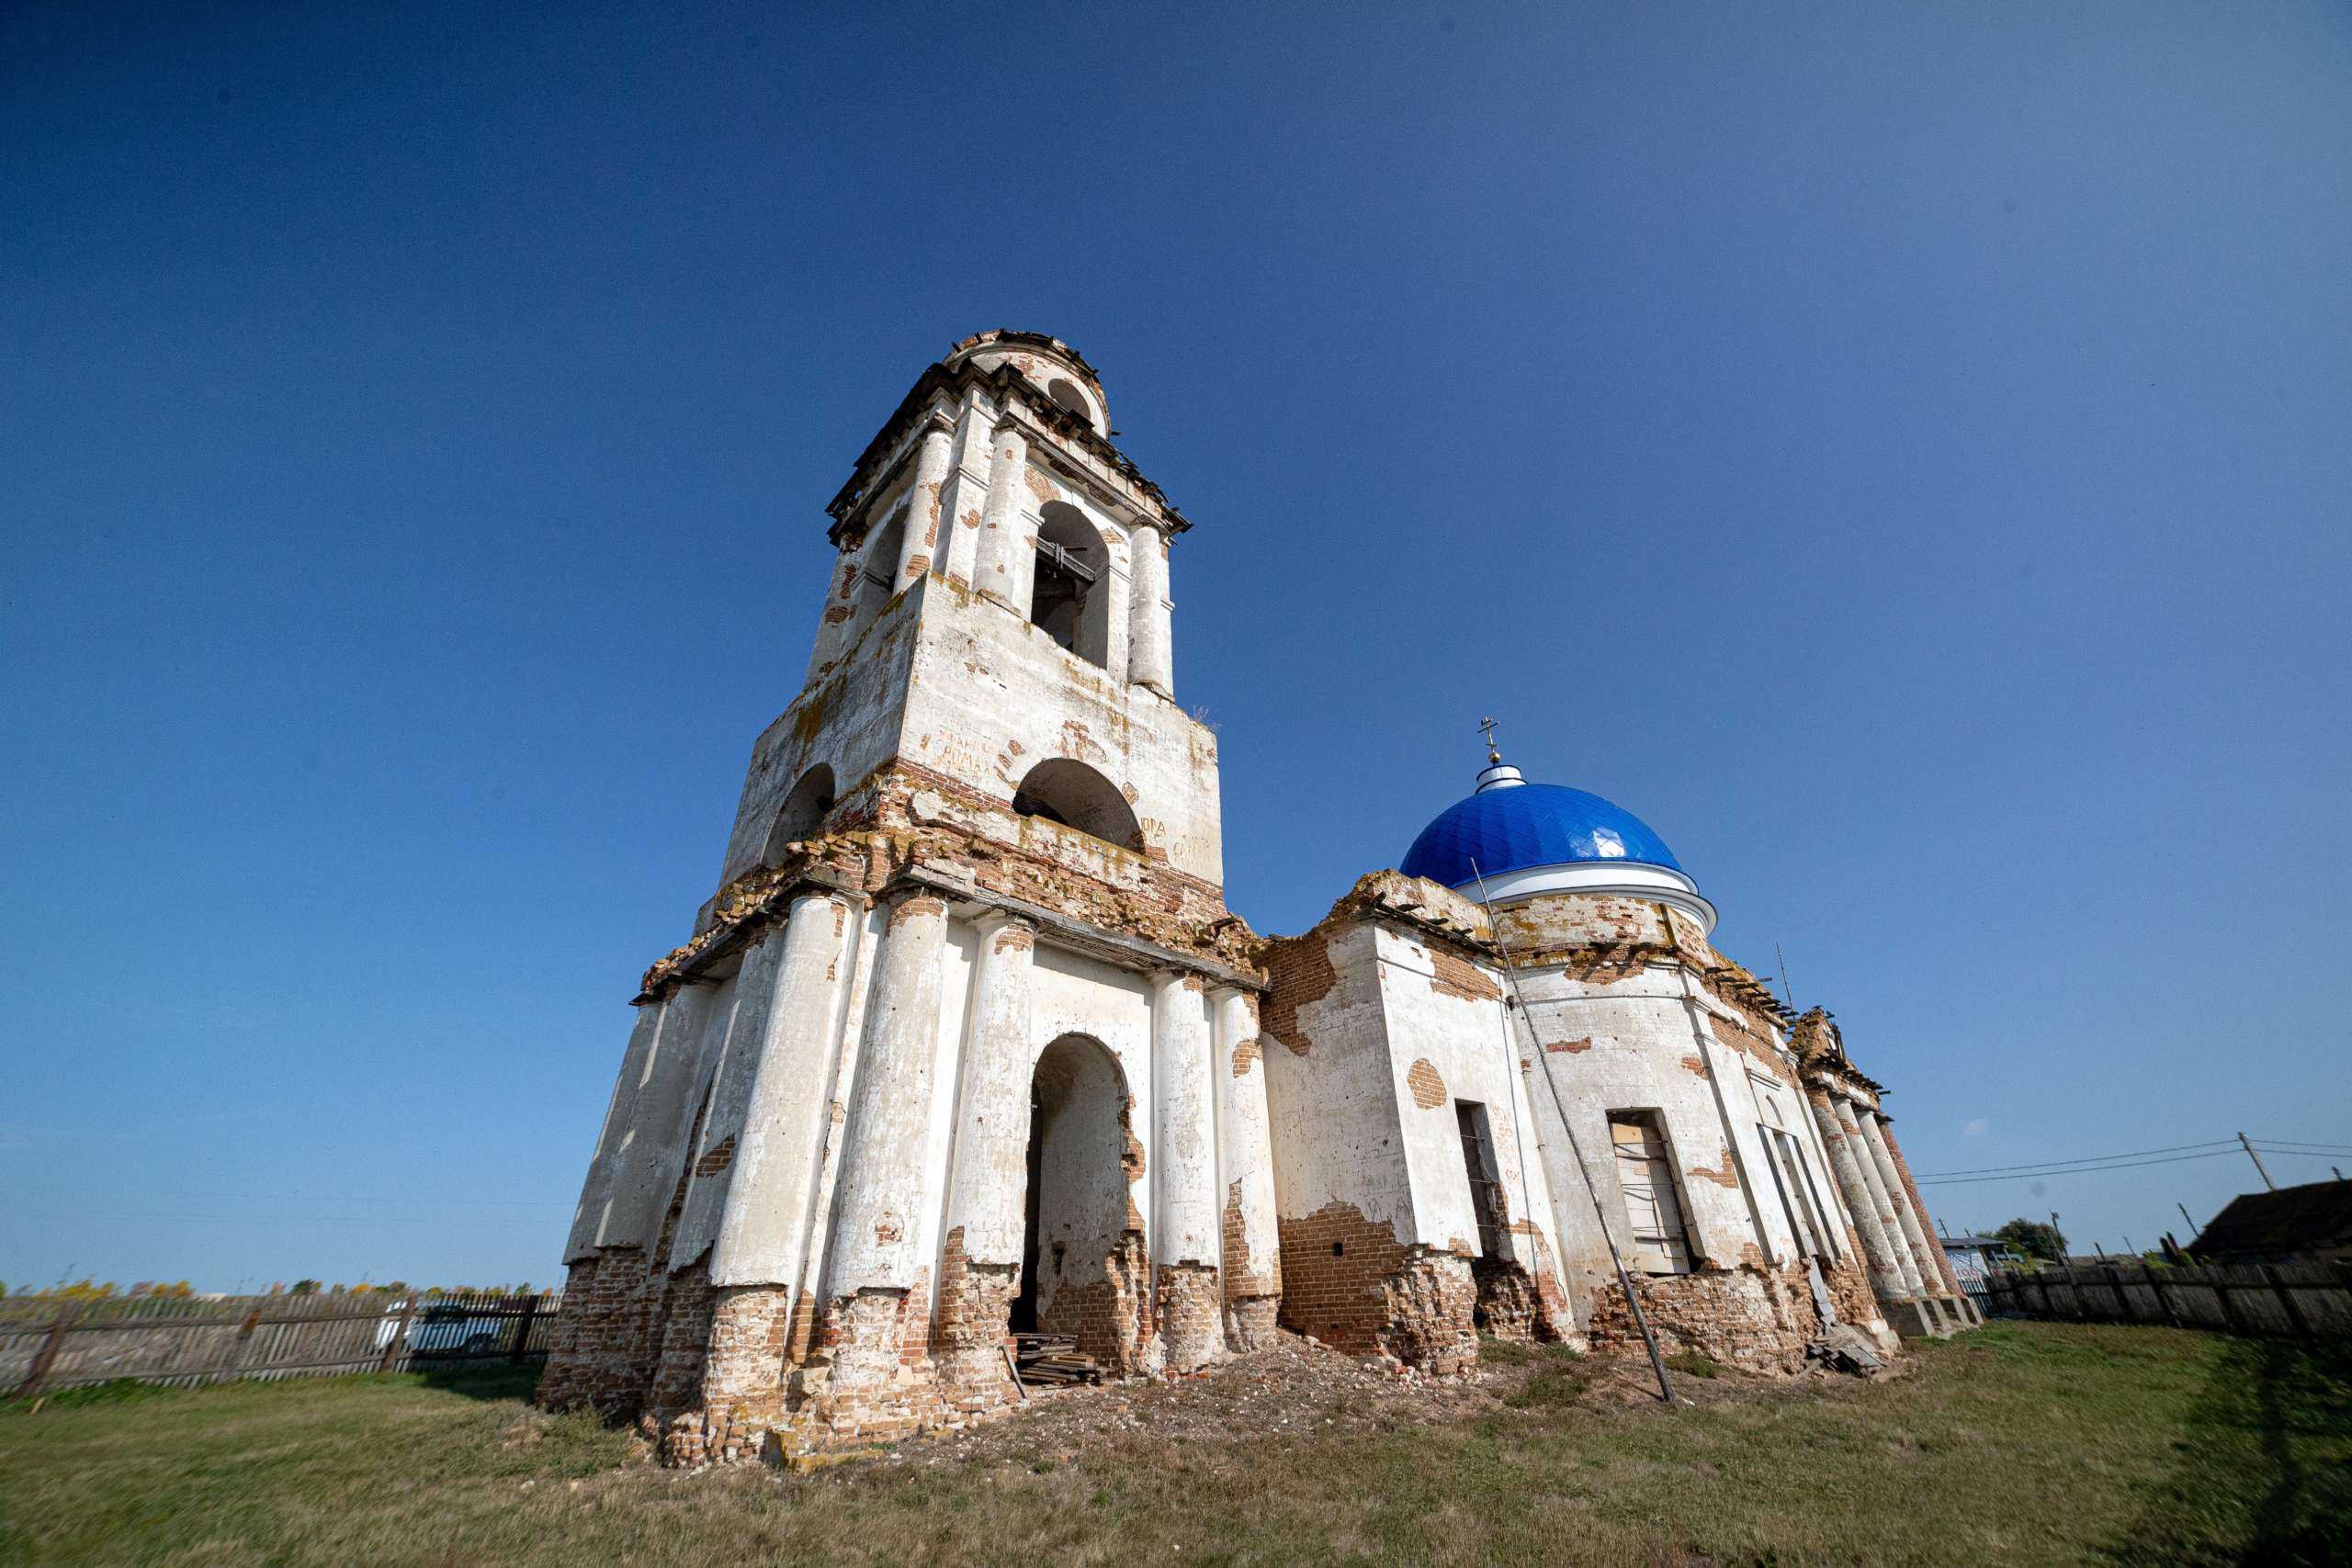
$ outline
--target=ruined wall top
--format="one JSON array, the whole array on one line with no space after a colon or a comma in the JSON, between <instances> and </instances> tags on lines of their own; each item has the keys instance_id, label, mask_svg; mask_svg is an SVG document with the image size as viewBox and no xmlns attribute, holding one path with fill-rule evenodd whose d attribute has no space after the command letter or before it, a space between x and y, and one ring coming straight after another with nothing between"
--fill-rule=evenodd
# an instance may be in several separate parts
<instances>
[{"instance_id":1,"label":"ruined wall top","mask_svg":"<svg viewBox=\"0 0 2352 1568\"><path fill-rule=\"evenodd\" d=\"M953 346L942 363L951 367L969 363L987 372L1009 363L1059 406L1084 418L1098 435L1108 437L1112 433L1107 413L1107 400L1096 371L1076 349L1057 336L996 328L969 336Z\"/></svg>"}]
</instances>

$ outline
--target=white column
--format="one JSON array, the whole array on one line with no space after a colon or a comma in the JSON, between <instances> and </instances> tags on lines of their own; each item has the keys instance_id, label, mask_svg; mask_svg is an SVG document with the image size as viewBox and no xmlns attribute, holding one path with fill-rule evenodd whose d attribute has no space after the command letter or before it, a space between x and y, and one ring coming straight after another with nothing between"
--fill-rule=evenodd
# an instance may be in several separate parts
<instances>
[{"instance_id":1,"label":"white column","mask_svg":"<svg viewBox=\"0 0 2352 1568\"><path fill-rule=\"evenodd\" d=\"M604 1125L585 1179L562 1259L567 1265L592 1256L598 1245L613 1188L616 1167L636 1126L638 1095L648 1061L658 1037L665 1003L653 1000L636 1007L633 1025Z\"/></svg>"},{"instance_id":2,"label":"white column","mask_svg":"<svg viewBox=\"0 0 2352 1568\"><path fill-rule=\"evenodd\" d=\"M1280 1296L1281 1278L1275 1188L1268 1102L1256 998L1240 990L1221 987L1211 995L1215 1037L1210 1070L1216 1087L1219 1218L1223 1234L1222 1259L1224 1294L1227 1301ZM1228 1339L1234 1337L1235 1324L1228 1319Z\"/></svg>"},{"instance_id":3,"label":"white column","mask_svg":"<svg viewBox=\"0 0 2352 1568\"><path fill-rule=\"evenodd\" d=\"M1172 700L1171 610L1169 602L1168 541L1158 527L1141 524L1131 530L1128 676L1131 683L1142 685Z\"/></svg>"},{"instance_id":4,"label":"white column","mask_svg":"<svg viewBox=\"0 0 2352 1568\"><path fill-rule=\"evenodd\" d=\"M1216 1265L1218 1232L1215 1164L1209 1140L1216 1110L1210 1097L1210 1034L1199 977L1163 970L1153 977L1154 1081L1158 1101L1156 1147L1153 1151L1159 1224L1151 1244L1155 1263L1163 1266L1190 1262Z\"/></svg>"},{"instance_id":5,"label":"white column","mask_svg":"<svg viewBox=\"0 0 2352 1568\"><path fill-rule=\"evenodd\" d=\"M876 965L838 1179L836 1221L827 1293L831 1299L868 1288L910 1289L920 1268L918 1225L938 1041L942 959L946 922L943 900L925 892L903 896L893 905Z\"/></svg>"},{"instance_id":6,"label":"white column","mask_svg":"<svg viewBox=\"0 0 2352 1568\"><path fill-rule=\"evenodd\" d=\"M1839 1121L1827 1092L1815 1088L1807 1093L1842 1202L1860 1240L1873 1289L1883 1303L1911 1299L1895 1253L1860 1171L1859 1152Z\"/></svg>"},{"instance_id":7,"label":"white column","mask_svg":"<svg viewBox=\"0 0 2352 1568\"><path fill-rule=\"evenodd\" d=\"M707 984L684 986L671 997L639 1080L635 1122L616 1161L613 1189L598 1244L605 1246L650 1246L653 1240L683 1157L695 1108L692 1102L702 1044L718 991Z\"/></svg>"},{"instance_id":8,"label":"white column","mask_svg":"<svg viewBox=\"0 0 2352 1568\"><path fill-rule=\"evenodd\" d=\"M783 933L769 942L781 944L771 1004L751 1077L729 1187L720 1216L709 1272L713 1285L792 1284L797 1276L826 1127L827 1091L838 1042L837 1032L853 908L839 895L811 893L794 898Z\"/></svg>"},{"instance_id":9,"label":"white column","mask_svg":"<svg viewBox=\"0 0 2352 1568\"><path fill-rule=\"evenodd\" d=\"M1857 1105L1853 1111L1864 1145L1868 1149L1915 1262L1925 1295L1941 1296L1947 1294L1927 1232L1910 1202L1908 1193L1884 1144L1875 1113L1870 1108Z\"/></svg>"},{"instance_id":10,"label":"white column","mask_svg":"<svg viewBox=\"0 0 2352 1568\"><path fill-rule=\"evenodd\" d=\"M1918 1301L1928 1293L1893 1202L1881 1181L1873 1156L1860 1130L1851 1102L1840 1097L1833 1107L1855 1156L1862 1183L1871 1201L1907 1296Z\"/></svg>"},{"instance_id":11,"label":"white column","mask_svg":"<svg viewBox=\"0 0 2352 1568\"><path fill-rule=\"evenodd\" d=\"M838 551L805 683L812 684L829 675L837 665L854 629L861 558L855 547L844 547Z\"/></svg>"},{"instance_id":12,"label":"white column","mask_svg":"<svg viewBox=\"0 0 2352 1568\"><path fill-rule=\"evenodd\" d=\"M942 533L941 494L949 467L951 438L948 431L930 427L921 438L916 457L909 509L903 526L891 589L894 594L905 592L940 559Z\"/></svg>"},{"instance_id":13,"label":"white column","mask_svg":"<svg viewBox=\"0 0 2352 1568\"><path fill-rule=\"evenodd\" d=\"M1035 572L1035 547L1023 517L1022 497L1026 475L1026 441L1019 430L1009 424L1001 425L994 434L988 491L982 512L974 588L985 596L998 601L1024 620L1030 613Z\"/></svg>"},{"instance_id":14,"label":"white column","mask_svg":"<svg viewBox=\"0 0 2352 1568\"><path fill-rule=\"evenodd\" d=\"M1000 914L982 923L969 1043L964 1061L955 1157L946 1216L946 1234L961 1230L964 1254L972 1262L1019 1265L1023 1257L1031 1089L1031 1013L1035 928L1028 920Z\"/></svg>"},{"instance_id":15,"label":"white column","mask_svg":"<svg viewBox=\"0 0 2352 1568\"><path fill-rule=\"evenodd\" d=\"M777 969L786 943L783 928L763 929L743 952L732 986L732 1019L712 1032L703 1075L709 1082L698 1135L686 1151L686 1188L670 1244L670 1257L676 1265L688 1263L714 1247L720 1220L740 1171L734 1158L741 1138L750 1092L762 1057L776 985Z\"/></svg>"}]
</instances>

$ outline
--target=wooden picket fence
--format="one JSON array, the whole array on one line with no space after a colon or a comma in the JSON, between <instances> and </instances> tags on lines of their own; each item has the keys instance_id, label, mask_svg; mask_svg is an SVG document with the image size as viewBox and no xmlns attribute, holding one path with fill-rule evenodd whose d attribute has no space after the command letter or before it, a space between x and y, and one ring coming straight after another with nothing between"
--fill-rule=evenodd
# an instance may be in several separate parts
<instances>
[{"instance_id":1,"label":"wooden picket fence","mask_svg":"<svg viewBox=\"0 0 2352 1568\"><path fill-rule=\"evenodd\" d=\"M2160 1324L2241 1334L2290 1337L2309 1340L2352 1336L2352 1266L2321 1258L2269 1264L2197 1264L2158 1268L2138 1260L2047 1268L2033 1272L1991 1271L1986 1278L1988 1313L2049 1319Z\"/></svg>"},{"instance_id":2,"label":"wooden picket fence","mask_svg":"<svg viewBox=\"0 0 2352 1568\"><path fill-rule=\"evenodd\" d=\"M424 1369L496 1360L518 1362L544 1356L560 1302L560 1293L399 1295L381 1293L285 1294L209 1299L120 1298L79 1302L43 1298L0 1298L0 1396L29 1397L47 1391L123 1379L182 1386L246 1378L270 1379Z\"/></svg>"}]
</instances>

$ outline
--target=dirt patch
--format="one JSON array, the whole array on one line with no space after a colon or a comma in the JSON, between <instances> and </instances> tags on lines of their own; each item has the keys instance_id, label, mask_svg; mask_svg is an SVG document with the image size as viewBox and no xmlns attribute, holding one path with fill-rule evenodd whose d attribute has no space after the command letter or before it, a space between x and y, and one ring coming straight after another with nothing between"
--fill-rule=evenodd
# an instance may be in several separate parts
<instances>
[{"instance_id":1,"label":"dirt patch","mask_svg":"<svg viewBox=\"0 0 2352 1568\"><path fill-rule=\"evenodd\" d=\"M876 1461L881 1464L1005 1463L1051 1467L1112 1442L1147 1436L1180 1446L1242 1441L1285 1434L1373 1435L1460 1418L1573 1404L1600 1410L1659 1406L1647 1359L1614 1354L1575 1355L1562 1348L1485 1341L1479 1364L1466 1374L1446 1378L1400 1371L1384 1359L1350 1356L1285 1330L1266 1348L1238 1355L1192 1376L1036 1391L1001 1417L974 1427L911 1441ZM1676 1379L1678 1403L1708 1405L1772 1394L1779 1383L1727 1371L1710 1380Z\"/></svg>"}]
</instances>

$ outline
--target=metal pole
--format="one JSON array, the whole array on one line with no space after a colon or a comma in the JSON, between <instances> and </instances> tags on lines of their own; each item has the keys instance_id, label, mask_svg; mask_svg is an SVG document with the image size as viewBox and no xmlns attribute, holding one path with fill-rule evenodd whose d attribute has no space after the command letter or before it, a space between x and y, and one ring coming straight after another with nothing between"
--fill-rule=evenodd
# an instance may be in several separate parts
<instances>
[{"instance_id":1,"label":"metal pole","mask_svg":"<svg viewBox=\"0 0 2352 1568\"><path fill-rule=\"evenodd\" d=\"M2246 1135L2240 1132L2236 1135L2243 1147L2254 1163L2267 1190L2276 1191L2276 1184L2269 1176Z\"/></svg>"},{"instance_id":2,"label":"metal pole","mask_svg":"<svg viewBox=\"0 0 2352 1568\"><path fill-rule=\"evenodd\" d=\"M1673 1403L1670 1382L1655 1337L1644 1314L1586 1166L1569 1112L1561 1095L1540 1039L1534 1036L1531 1021L1528 1027L1535 1058L1543 1069L1569 1142L1572 1157L1584 1184L1626 1303L1644 1340L1664 1402ZM1510 998L1510 1009L1526 1018L1526 1010L1516 982L1513 962L1488 898L1481 870L1474 858L1472 865L1479 888L1480 901L1488 917Z\"/></svg>"}]
</instances>

